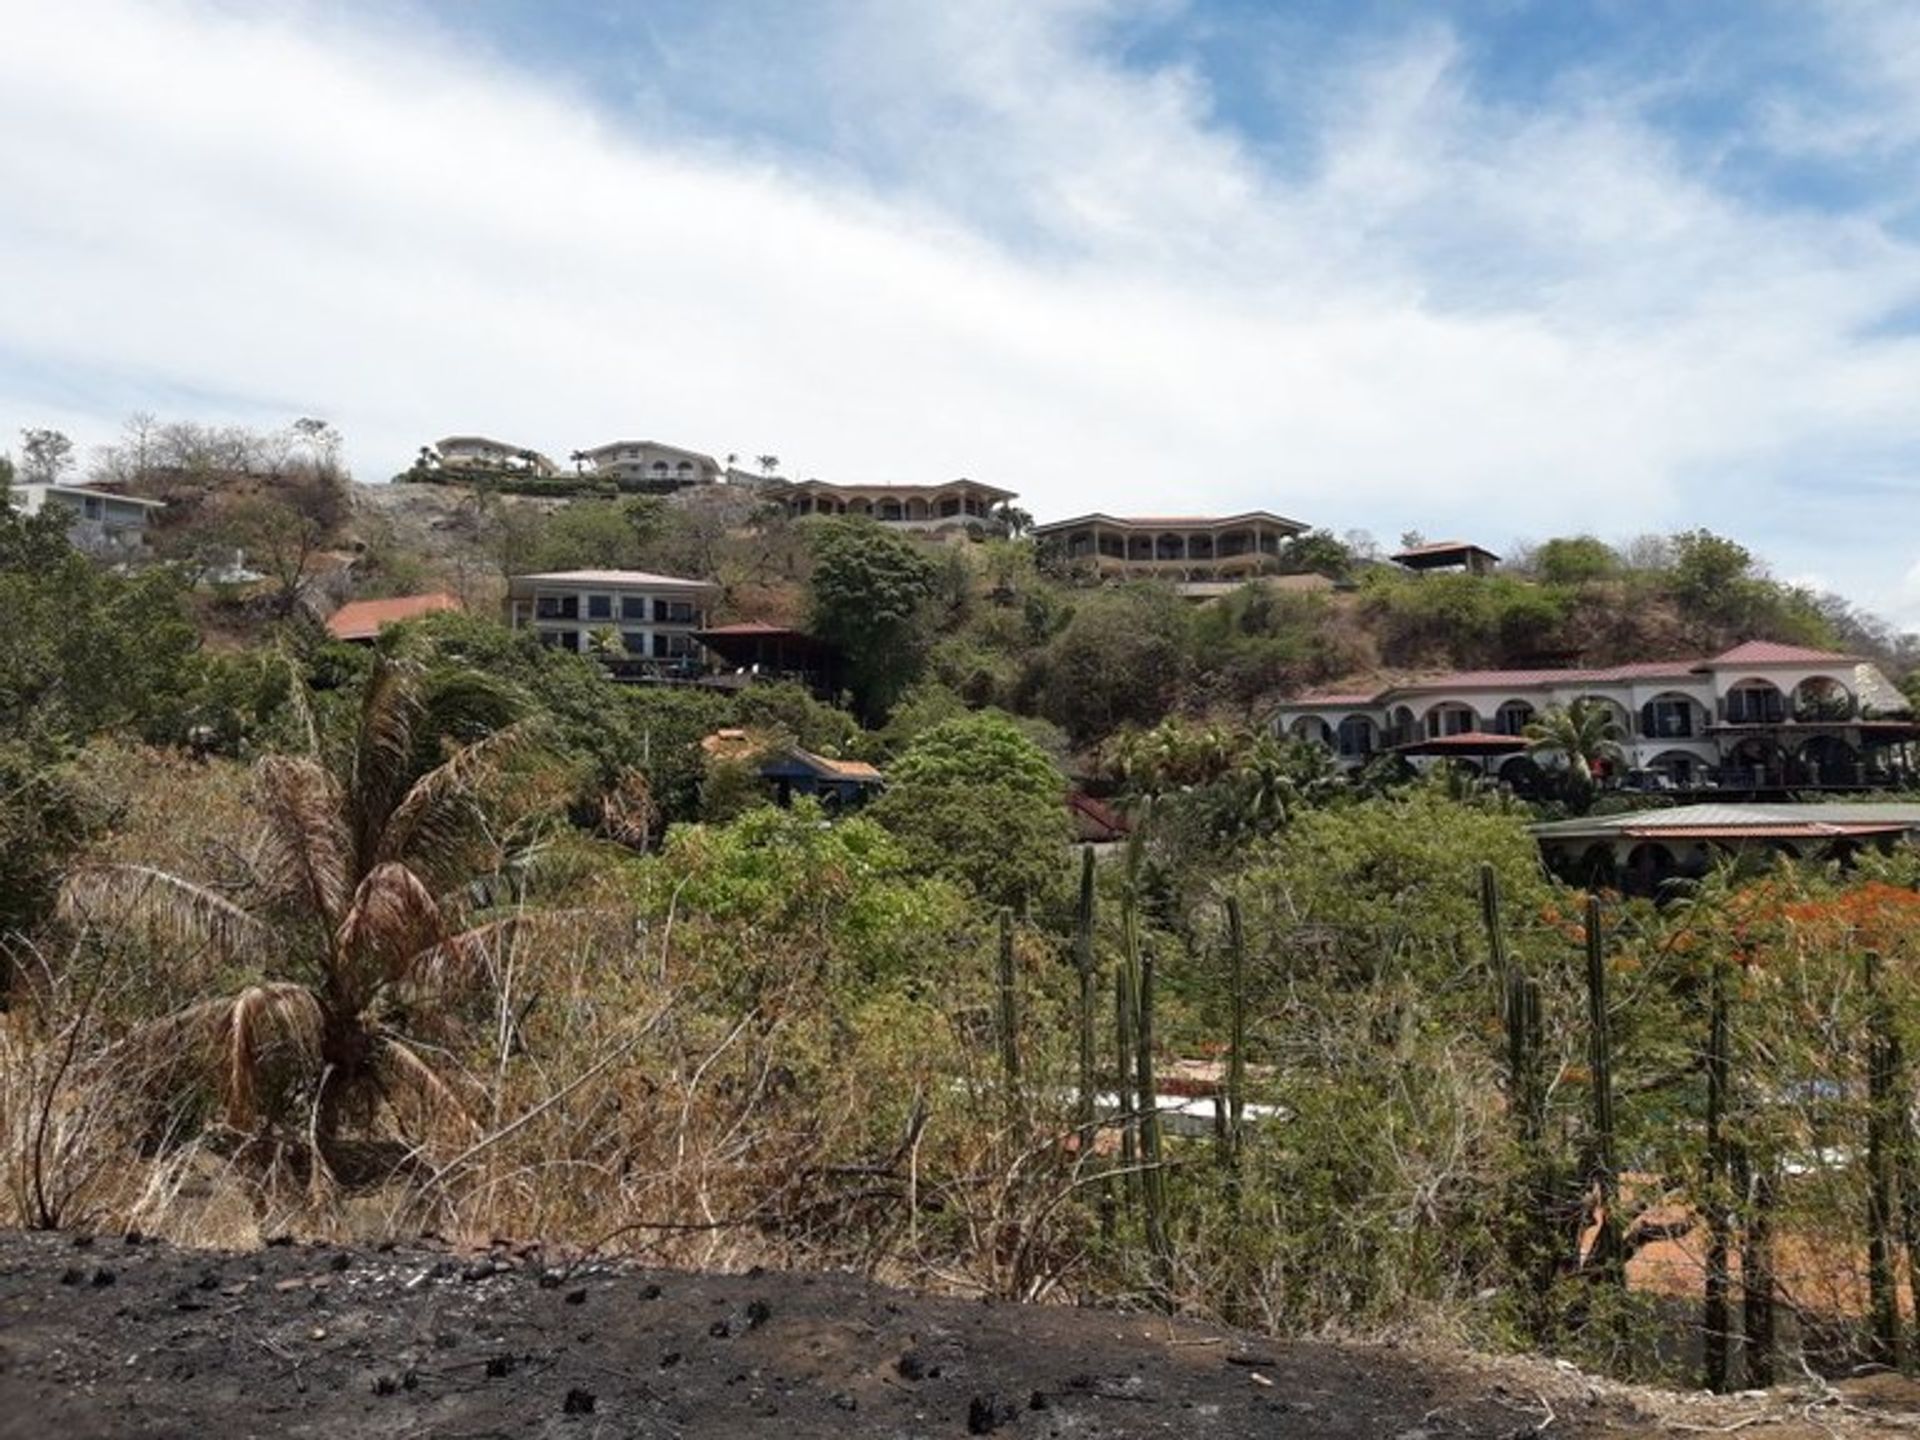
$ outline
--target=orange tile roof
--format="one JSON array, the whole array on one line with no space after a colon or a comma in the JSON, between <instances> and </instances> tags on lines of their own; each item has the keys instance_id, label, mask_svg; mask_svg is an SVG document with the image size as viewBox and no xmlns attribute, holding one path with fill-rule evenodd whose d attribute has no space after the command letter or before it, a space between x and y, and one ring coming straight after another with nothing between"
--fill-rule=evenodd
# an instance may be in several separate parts
<instances>
[{"instance_id":1,"label":"orange tile roof","mask_svg":"<svg viewBox=\"0 0 1920 1440\"><path fill-rule=\"evenodd\" d=\"M463 610L463 606L455 596L441 592L435 593L351 602L341 607L326 621L326 628L335 639L346 641L372 640L386 626L436 613Z\"/></svg>"}]
</instances>

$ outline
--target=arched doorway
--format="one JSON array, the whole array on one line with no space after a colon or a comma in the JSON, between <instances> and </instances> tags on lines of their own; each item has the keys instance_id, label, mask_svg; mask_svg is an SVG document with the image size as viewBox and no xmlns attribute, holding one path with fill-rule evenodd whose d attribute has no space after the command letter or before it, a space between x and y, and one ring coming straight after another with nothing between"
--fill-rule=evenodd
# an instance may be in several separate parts
<instances>
[{"instance_id":1,"label":"arched doorway","mask_svg":"<svg viewBox=\"0 0 1920 1440\"><path fill-rule=\"evenodd\" d=\"M1798 758L1805 783L1812 785L1855 785L1861 782L1862 769L1857 752L1841 738L1831 735L1820 735L1809 738L1800 748Z\"/></svg>"}]
</instances>

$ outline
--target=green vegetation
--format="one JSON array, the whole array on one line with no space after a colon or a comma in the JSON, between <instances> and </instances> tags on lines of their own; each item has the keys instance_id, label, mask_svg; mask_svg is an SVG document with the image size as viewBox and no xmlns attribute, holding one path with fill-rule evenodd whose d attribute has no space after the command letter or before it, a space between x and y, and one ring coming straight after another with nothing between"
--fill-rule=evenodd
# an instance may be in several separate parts
<instances>
[{"instance_id":1,"label":"green vegetation","mask_svg":"<svg viewBox=\"0 0 1920 1440\"><path fill-rule=\"evenodd\" d=\"M1416 576L1368 565L1325 535L1289 560L1348 589L1243 588L1203 606L1151 584L1080 589L1048 575L1025 540L929 547L867 522L768 518L726 496L585 500L554 512L492 496L446 516L467 550L426 555L395 538L356 551L321 426L277 471L231 466L257 437L175 434L171 470L123 456L134 482L181 495L161 564L122 574L75 555L55 519L0 519L0 940L10 983L0 1027L0 1222L126 1224L185 1239L245 1243L266 1223L333 1235L386 1215L393 1229L635 1246L686 1263L844 1263L994 1295L1142 1299L1292 1334L1438 1323L1487 1343L1546 1348L1622 1374L1658 1375L1688 1348L1680 1301L1622 1283L1659 1225L1689 1228L1710 1383L1763 1382L1789 1331L1822 1368L1899 1354L1889 1331L1915 1276L1900 1215L1920 1213L1907 1062L1920 1046L1920 869L1911 855L1725 871L1652 904L1570 891L1543 873L1520 799L1386 763L1348 784L1322 748L1267 733L1276 696L1392 667L1516 664L1578 650L1588 663L1694 653L1755 636L1862 647L1915 685L1907 643L1840 605L1776 583L1737 544L1698 532L1617 552L1588 535L1548 541L1496 576ZM330 643L307 612L322 573L456 585L477 555L499 568L617 566L714 576L722 615L802 623L846 653L848 695L763 683L735 692L609 684L595 658L549 650L472 609L389 631L375 648ZM862 813L770 805L751 763L703 745L719 729L885 767L887 791ZM1539 716L1529 737L1577 809L1618 744L1604 712L1579 706ZM270 513L246 547L269 578L225 598L204 587L196 526L230 537ZM1179 1086L1230 1099L1216 1133L1131 1113L1125 1096ZM1103 798L1084 818L1128 832L1118 857L1073 850L1068 787ZM1786 1252L1829 1254L1859 1285L1761 1284Z\"/></svg>"}]
</instances>

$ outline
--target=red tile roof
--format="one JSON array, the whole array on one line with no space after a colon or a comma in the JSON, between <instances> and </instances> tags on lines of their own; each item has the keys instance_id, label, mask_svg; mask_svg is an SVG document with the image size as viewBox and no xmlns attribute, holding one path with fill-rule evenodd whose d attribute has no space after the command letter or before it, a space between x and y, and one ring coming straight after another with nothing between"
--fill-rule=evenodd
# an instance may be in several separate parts
<instances>
[{"instance_id":1,"label":"red tile roof","mask_svg":"<svg viewBox=\"0 0 1920 1440\"><path fill-rule=\"evenodd\" d=\"M353 641L374 639L385 626L435 613L460 610L464 607L456 597L445 593L427 594L350 602L335 612L326 622L326 628L335 639Z\"/></svg>"},{"instance_id":2,"label":"red tile roof","mask_svg":"<svg viewBox=\"0 0 1920 1440\"><path fill-rule=\"evenodd\" d=\"M1782 664L1857 664L1858 657L1839 653L1763 640L1747 641L1704 662L1702 666L1725 667Z\"/></svg>"}]
</instances>

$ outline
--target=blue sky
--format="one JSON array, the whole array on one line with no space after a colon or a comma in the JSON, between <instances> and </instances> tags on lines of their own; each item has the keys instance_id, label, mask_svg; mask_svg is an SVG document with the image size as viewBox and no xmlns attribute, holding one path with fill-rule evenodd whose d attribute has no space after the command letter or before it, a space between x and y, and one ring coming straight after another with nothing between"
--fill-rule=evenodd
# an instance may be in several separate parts
<instances>
[{"instance_id":1,"label":"blue sky","mask_svg":"<svg viewBox=\"0 0 1920 1440\"><path fill-rule=\"evenodd\" d=\"M1470 536L1492 546L1586 529L1612 538L1702 524L1738 536L1796 577L1920 626L1920 9L1897 3L1280 0L786 0L409 0L63 0L0 0L0 433L48 422L98 444L133 410L262 424L317 412L341 425L362 478L391 474L424 439L476 428L555 452L626 435L783 459L800 475L903 482L967 474L1016 488L1036 515L1268 506L1332 528Z\"/></svg>"}]
</instances>

